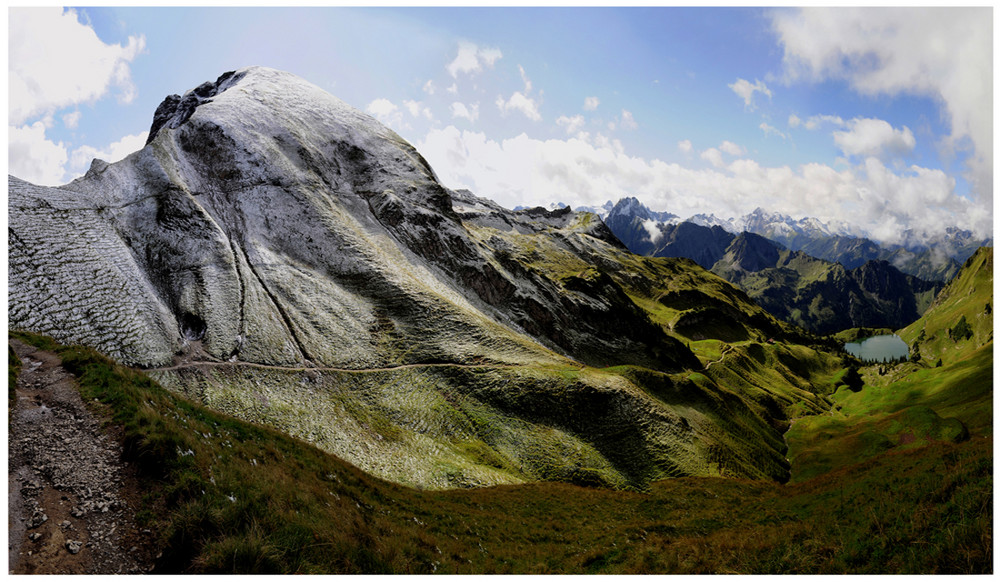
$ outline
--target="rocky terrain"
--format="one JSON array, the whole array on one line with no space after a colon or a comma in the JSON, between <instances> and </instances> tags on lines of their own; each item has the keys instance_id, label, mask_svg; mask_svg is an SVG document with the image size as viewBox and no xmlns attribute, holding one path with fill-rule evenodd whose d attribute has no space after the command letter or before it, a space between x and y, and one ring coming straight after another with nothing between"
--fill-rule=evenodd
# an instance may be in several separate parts
<instances>
[{"instance_id":1,"label":"rocky terrain","mask_svg":"<svg viewBox=\"0 0 1000 582\"><path fill-rule=\"evenodd\" d=\"M121 464L121 446L116 435L108 433L104 427L107 420L84 405L70 375L55 356L13 340L12 345L22 366L16 387L16 401L9 415L8 520L9 572L16 574L141 574L152 568L156 550L154 533L136 523L136 513L142 506L142 494L128 468Z\"/></svg>"},{"instance_id":2,"label":"rocky terrain","mask_svg":"<svg viewBox=\"0 0 1000 582\"><path fill-rule=\"evenodd\" d=\"M950 226L941 234L931 236L911 231L900 233L901 243L877 242L857 233L848 224L835 222L830 224L808 217L799 219L758 208L742 217L725 220L701 214L683 219L667 212L653 212L634 197L626 197L597 209L616 235L634 252L648 256L683 257L692 258L706 268L711 268L722 255L734 237L744 232L758 235L792 251L800 251L811 257L843 265L846 269L853 269L873 260L884 260L904 273L927 281L947 282L957 273L962 263L982 246L992 246L992 237L979 238L969 231Z\"/></svg>"},{"instance_id":3,"label":"rocky terrain","mask_svg":"<svg viewBox=\"0 0 1000 582\"><path fill-rule=\"evenodd\" d=\"M913 323L926 309L943 283L925 280L903 272L893 265L903 260L920 262L916 255L900 248L889 254L870 241L837 235L813 236L819 229L806 230L809 221L794 223L796 230L777 230L775 217L759 210L745 218L747 228L769 233L772 237L797 243L818 254L791 248L748 230L735 234L717 225L705 226L686 221L660 222L635 198L625 198L608 215L608 227L638 255L689 258L746 291L750 297L778 318L816 333L827 334L858 327L897 328ZM822 252L820 241L824 241L843 252ZM958 264L949 258L955 268L947 272L954 274ZM774 231L784 232L785 236L777 236ZM829 261L818 257L834 257Z\"/></svg>"},{"instance_id":4,"label":"rocky terrain","mask_svg":"<svg viewBox=\"0 0 1000 582\"><path fill-rule=\"evenodd\" d=\"M304 80L272 69L255 67L229 72L182 95L168 96L156 110L147 146L114 165L95 160L85 176L57 189L9 179L10 326L94 347L123 363L144 368L169 388L243 419L263 422L309 441L382 477L422 487L450 487L556 479L640 488L654 478L707 473L724 463L732 474L781 480L788 474L780 433L785 422L697 372L705 363L689 348L689 339L737 337L760 340L791 333L751 303L686 261L636 261L598 217L565 209L509 211L469 193L446 190L417 151L393 132ZM685 397L653 393L638 379L601 368L633 365L664 376L659 382Z\"/></svg>"},{"instance_id":5,"label":"rocky terrain","mask_svg":"<svg viewBox=\"0 0 1000 582\"><path fill-rule=\"evenodd\" d=\"M702 218L731 239L711 251L713 274L690 259L636 256L597 215L563 207L508 210L467 190L447 190L415 149L378 122L295 76L251 66L165 99L155 112L147 146L114 165L95 160L86 176L56 189L9 178L9 571L16 573L458 573L991 572L992 439L992 249L978 250L927 310L934 294L881 260L848 270ZM781 317L806 326L812 313L859 317L924 315L900 332L915 357L906 363L859 368L834 337L818 337L761 307L770 299L795 309ZM632 231L654 235L663 214L630 221ZM693 234L670 240L690 251ZM788 295L768 294L780 278Z\"/></svg>"}]
</instances>

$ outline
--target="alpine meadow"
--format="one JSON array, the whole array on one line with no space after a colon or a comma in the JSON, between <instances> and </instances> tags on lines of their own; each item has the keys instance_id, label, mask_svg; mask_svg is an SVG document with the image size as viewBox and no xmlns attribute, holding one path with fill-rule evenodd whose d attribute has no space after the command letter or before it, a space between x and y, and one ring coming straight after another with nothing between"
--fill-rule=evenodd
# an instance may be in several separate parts
<instances>
[{"instance_id":1,"label":"alpine meadow","mask_svg":"<svg viewBox=\"0 0 1000 582\"><path fill-rule=\"evenodd\" d=\"M993 574L992 8L119 8L9 8L8 355L9 574Z\"/></svg>"}]
</instances>

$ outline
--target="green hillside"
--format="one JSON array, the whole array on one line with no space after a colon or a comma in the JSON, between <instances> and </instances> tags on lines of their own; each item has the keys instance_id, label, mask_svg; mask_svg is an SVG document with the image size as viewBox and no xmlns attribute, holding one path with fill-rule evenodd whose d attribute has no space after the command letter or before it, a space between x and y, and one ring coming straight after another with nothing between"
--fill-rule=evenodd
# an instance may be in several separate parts
<instances>
[{"instance_id":1,"label":"green hillside","mask_svg":"<svg viewBox=\"0 0 1000 582\"><path fill-rule=\"evenodd\" d=\"M897 365L878 364L861 368L864 385L858 392L842 386L832 397L833 405L829 414L798 419L786 436L793 468L792 480L802 480L873 457L890 450L904 450L941 442L983 441L992 444L992 380L993 376L992 311L992 248L984 247L968 260L956 278L942 290L934 304L923 317L898 333L919 357Z\"/></svg>"},{"instance_id":2,"label":"green hillside","mask_svg":"<svg viewBox=\"0 0 1000 582\"><path fill-rule=\"evenodd\" d=\"M958 444L940 443L885 455L794 485L720 478L687 478L658 481L643 493L551 483L441 491L421 491L377 479L301 440L209 410L163 389L142 374L116 365L90 349L58 346L45 338L20 334L19 338L56 352L78 381L84 400L111 414L109 429L126 443L124 460L133 464L145 496L137 518L157 535L160 551L156 573L719 573L984 573L992 571L992 443L974 438Z\"/></svg>"}]
</instances>

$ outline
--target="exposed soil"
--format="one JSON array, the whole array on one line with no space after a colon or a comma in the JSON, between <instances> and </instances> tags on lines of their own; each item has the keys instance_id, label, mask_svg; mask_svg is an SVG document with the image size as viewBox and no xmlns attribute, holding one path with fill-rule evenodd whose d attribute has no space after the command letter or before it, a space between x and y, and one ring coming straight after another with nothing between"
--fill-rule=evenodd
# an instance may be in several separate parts
<instances>
[{"instance_id":1,"label":"exposed soil","mask_svg":"<svg viewBox=\"0 0 1000 582\"><path fill-rule=\"evenodd\" d=\"M9 574L136 574L150 571L157 551L155 533L136 524L135 516L141 502L141 492L130 466L122 461L120 438L99 411L99 405L85 406L74 383L74 377L64 369L58 356L12 339L10 343L22 362L22 370L16 385L16 402L9 414L8 534Z\"/></svg>"}]
</instances>

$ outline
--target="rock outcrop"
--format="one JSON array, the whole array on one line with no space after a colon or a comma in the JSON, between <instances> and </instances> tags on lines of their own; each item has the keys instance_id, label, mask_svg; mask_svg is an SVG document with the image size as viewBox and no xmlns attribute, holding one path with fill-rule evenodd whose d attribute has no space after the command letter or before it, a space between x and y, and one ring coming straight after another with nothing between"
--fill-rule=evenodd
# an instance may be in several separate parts
<instances>
[{"instance_id":1,"label":"rock outcrop","mask_svg":"<svg viewBox=\"0 0 1000 582\"><path fill-rule=\"evenodd\" d=\"M67 342L88 344L125 363L146 368L166 386L242 418L266 423L312 442L380 476L423 487L465 486L552 478L637 488L654 478L707 473L709 465L731 457L728 472L749 477L787 479L780 434L749 405L706 379L695 385L686 372L702 369L693 353L635 303L636 288L653 286L648 276L678 278L655 281L656 287L715 286L686 262L638 264L596 215L566 209L509 211L467 192L445 189L416 149L378 122L296 76L256 66L226 74L183 95L169 97L157 108L147 146L114 165L95 161L86 175L60 188L44 188L10 178L10 324ZM639 366L662 376L660 397L618 373L593 369L613 365ZM738 323L739 337L770 337L746 318Z\"/></svg>"},{"instance_id":2,"label":"rock outcrop","mask_svg":"<svg viewBox=\"0 0 1000 582\"><path fill-rule=\"evenodd\" d=\"M641 330L636 339L583 317L545 281L525 278L497 267L496 250L472 241L452 205L452 199L420 154L390 130L301 79L270 69L254 68L228 73L183 95L168 97L156 110L147 147L115 165L95 164L87 175L57 190L11 180L13 324L44 332L63 340L88 343L128 363L148 366L165 365L173 354L196 342L212 357L278 364L307 363L356 368L422 361L467 361L472 358L509 362L559 359L556 353L591 364L632 363L675 370L693 359L639 313L608 315L624 327ZM90 253L99 253L96 270L54 269L51 261L29 256L38 252L90 264ZM606 282L586 289L591 306L614 303L615 286ZM421 344L421 349L402 352L385 348L386 343ZM527 212L520 213L520 222L550 220ZM50 291L39 294L38 279L49 281ZM142 308L116 313L138 299ZM427 325L427 313L436 314L435 326Z\"/></svg>"}]
</instances>

